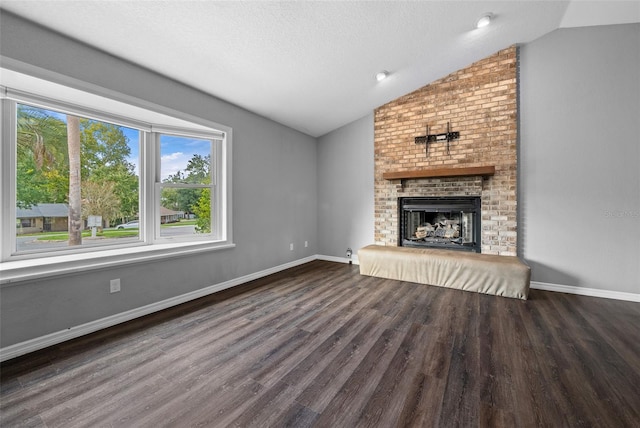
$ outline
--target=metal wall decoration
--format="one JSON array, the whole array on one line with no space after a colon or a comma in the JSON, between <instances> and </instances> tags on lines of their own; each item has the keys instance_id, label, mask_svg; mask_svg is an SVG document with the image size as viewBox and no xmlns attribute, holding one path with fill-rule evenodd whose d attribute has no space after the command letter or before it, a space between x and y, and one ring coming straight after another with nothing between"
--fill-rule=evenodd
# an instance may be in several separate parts
<instances>
[{"instance_id":1,"label":"metal wall decoration","mask_svg":"<svg viewBox=\"0 0 640 428\"><path fill-rule=\"evenodd\" d=\"M450 154L450 142L459 138L459 131L452 132L450 129L450 122L447 122L447 132L438 134L429 134L429 125L426 126L426 136L421 136L415 137L415 144L425 144L425 153L428 157L428 146L430 142L445 141L447 142L447 154Z\"/></svg>"}]
</instances>

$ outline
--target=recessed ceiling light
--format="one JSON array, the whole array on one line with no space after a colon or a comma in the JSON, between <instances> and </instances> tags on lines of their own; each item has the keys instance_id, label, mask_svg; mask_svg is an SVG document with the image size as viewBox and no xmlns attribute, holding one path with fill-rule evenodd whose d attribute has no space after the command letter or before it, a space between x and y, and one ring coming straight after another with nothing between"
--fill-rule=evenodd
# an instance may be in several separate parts
<instances>
[{"instance_id":1,"label":"recessed ceiling light","mask_svg":"<svg viewBox=\"0 0 640 428\"><path fill-rule=\"evenodd\" d=\"M493 14L489 13L486 13L477 20L476 27L478 28L482 28L487 26L490 24L493 17Z\"/></svg>"},{"instance_id":2,"label":"recessed ceiling light","mask_svg":"<svg viewBox=\"0 0 640 428\"><path fill-rule=\"evenodd\" d=\"M389 74L389 72L385 70L386 71L381 71L376 74L375 77L378 82L379 82L387 78Z\"/></svg>"}]
</instances>

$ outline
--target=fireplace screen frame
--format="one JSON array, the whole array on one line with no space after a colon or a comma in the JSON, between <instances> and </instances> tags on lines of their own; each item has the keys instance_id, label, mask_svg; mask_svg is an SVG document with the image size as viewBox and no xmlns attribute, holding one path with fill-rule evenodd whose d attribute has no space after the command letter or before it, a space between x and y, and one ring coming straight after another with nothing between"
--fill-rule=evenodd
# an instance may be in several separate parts
<instances>
[{"instance_id":1,"label":"fireplace screen frame","mask_svg":"<svg viewBox=\"0 0 640 428\"><path fill-rule=\"evenodd\" d=\"M398 246L425 248L435 248L474 252L481 253L481 198L477 196L443 197L418 197L398 197ZM472 231L468 234L466 239L470 238L472 242L464 242L461 235L463 231L459 231L458 236L448 239L444 237L440 239L431 239L409 238L406 232L409 213L418 213L418 217L424 218L427 214L431 216L440 213L451 219L458 218L462 224L462 217L471 218L472 226ZM458 224L461 230L464 225Z\"/></svg>"}]
</instances>

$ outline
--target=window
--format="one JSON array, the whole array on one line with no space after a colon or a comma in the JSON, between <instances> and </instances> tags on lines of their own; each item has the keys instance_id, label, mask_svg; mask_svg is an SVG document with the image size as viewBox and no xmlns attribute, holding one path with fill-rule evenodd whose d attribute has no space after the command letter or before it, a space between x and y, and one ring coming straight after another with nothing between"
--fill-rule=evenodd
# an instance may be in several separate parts
<instances>
[{"instance_id":1,"label":"window","mask_svg":"<svg viewBox=\"0 0 640 428\"><path fill-rule=\"evenodd\" d=\"M21 103L14 103L9 108L16 111L15 145L16 149L15 196L16 220L37 216L43 219L43 229L23 228L16 231L15 254L52 252L77 246L88 247L139 241L139 229L120 230L113 227L138 217L140 209L139 198L140 181L139 174L140 130ZM73 165L77 166L76 173L72 173ZM89 225L90 217L94 222Z\"/></svg>"},{"instance_id":2,"label":"window","mask_svg":"<svg viewBox=\"0 0 640 428\"><path fill-rule=\"evenodd\" d=\"M76 95L79 103L59 100L46 93L37 95L24 91L24 85L17 89L2 88L2 185L0 191L3 206L11 208L1 217L2 236L1 261L32 260L69 254L88 254L112 249L133 248L130 252L161 248L166 251L176 245L181 248L191 244L212 248L230 243L230 200L227 188L229 183L230 129L198 119L198 123L101 97L51 83L43 86L41 80L36 88L51 87L53 94Z\"/></svg>"},{"instance_id":3,"label":"window","mask_svg":"<svg viewBox=\"0 0 640 428\"><path fill-rule=\"evenodd\" d=\"M35 227L35 219L29 218L21 218L20 220L19 218L20 226L18 227L23 228L30 228Z\"/></svg>"},{"instance_id":4,"label":"window","mask_svg":"<svg viewBox=\"0 0 640 428\"><path fill-rule=\"evenodd\" d=\"M213 151L216 146L215 140L196 138L190 138L180 135L159 134L160 146L160 181L158 185L160 189L160 208L159 217L160 231L159 236L164 237L200 234L215 234L215 223L212 219L212 213L216 214L214 208L211 201L215 201L215 183L213 179L215 171L212 162L218 155ZM174 226L177 222L180 226Z\"/></svg>"}]
</instances>

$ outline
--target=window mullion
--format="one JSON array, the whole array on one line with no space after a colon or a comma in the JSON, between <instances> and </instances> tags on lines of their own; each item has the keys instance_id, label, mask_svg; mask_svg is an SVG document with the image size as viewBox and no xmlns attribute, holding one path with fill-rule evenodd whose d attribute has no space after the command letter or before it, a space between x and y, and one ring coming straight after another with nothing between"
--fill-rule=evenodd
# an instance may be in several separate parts
<instances>
[{"instance_id":1,"label":"window mullion","mask_svg":"<svg viewBox=\"0 0 640 428\"><path fill-rule=\"evenodd\" d=\"M1 100L0 110L1 116L0 133L3 143L0 148L1 152L0 177L1 177L0 192L0 200L2 204L0 212L0 225L2 232L3 238L0 243L0 260L5 261L15 252L17 239L16 232L16 186L16 155L17 149L16 136L17 110L15 101L6 99Z\"/></svg>"},{"instance_id":2,"label":"window mullion","mask_svg":"<svg viewBox=\"0 0 640 428\"><path fill-rule=\"evenodd\" d=\"M159 183L160 167L159 144L159 135L153 132L145 133L144 149L145 151L145 158L144 162L148 169L145 174L145 186L146 194L144 199L145 203L142 212L143 217L144 239L146 243L152 243L159 237L159 225L156 224L156 213L159 212L160 198Z\"/></svg>"}]
</instances>

